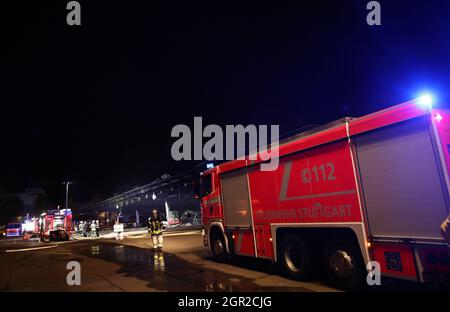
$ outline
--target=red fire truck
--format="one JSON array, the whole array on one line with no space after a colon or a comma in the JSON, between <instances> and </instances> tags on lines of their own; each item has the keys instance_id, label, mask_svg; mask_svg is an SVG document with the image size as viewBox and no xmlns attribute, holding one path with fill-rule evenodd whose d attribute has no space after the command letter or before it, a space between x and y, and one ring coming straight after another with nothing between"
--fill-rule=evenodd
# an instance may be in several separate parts
<instances>
[{"instance_id":1,"label":"red fire truck","mask_svg":"<svg viewBox=\"0 0 450 312\"><path fill-rule=\"evenodd\" d=\"M371 260L380 263L381 275L422 282L447 278L450 274L450 258L449 247L440 235L440 224L449 215L450 123L450 111L432 109L429 97L425 96L360 118L345 118L290 138L279 144L279 167L273 171L260 170L261 159L253 160L249 157L224 163L201 173L201 187L202 218L204 226L203 241L215 257L223 260L234 254L267 259L280 264L286 274L292 278L307 281L318 269L326 271L331 283L340 288L349 289L365 283L367 274L374 267L366 268Z\"/></svg>"},{"instance_id":2,"label":"red fire truck","mask_svg":"<svg viewBox=\"0 0 450 312\"><path fill-rule=\"evenodd\" d=\"M69 240L72 232L72 214L71 209L59 209L57 210L50 210L42 214L39 219L39 234L41 241L65 241Z\"/></svg>"}]
</instances>

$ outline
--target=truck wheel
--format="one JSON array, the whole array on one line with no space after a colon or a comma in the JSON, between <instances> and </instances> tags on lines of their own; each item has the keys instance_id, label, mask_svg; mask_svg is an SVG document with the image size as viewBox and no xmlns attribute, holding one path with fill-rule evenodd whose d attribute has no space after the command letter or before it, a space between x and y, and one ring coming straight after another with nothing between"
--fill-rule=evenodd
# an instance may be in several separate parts
<instances>
[{"instance_id":1,"label":"truck wheel","mask_svg":"<svg viewBox=\"0 0 450 312\"><path fill-rule=\"evenodd\" d=\"M282 239L280 253L280 260L282 267L284 271L289 277L297 280L306 281L310 280L312 273L313 269L312 260L312 253L309 247L303 240L298 237L294 235L287 235Z\"/></svg>"},{"instance_id":2,"label":"truck wheel","mask_svg":"<svg viewBox=\"0 0 450 312\"><path fill-rule=\"evenodd\" d=\"M325 267L329 281L334 287L345 290L357 290L363 286L363 281L366 275L364 263L360 250L354 246L355 245L341 240L332 240L326 244L324 249Z\"/></svg>"},{"instance_id":3,"label":"truck wheel","mask_svg":"<svg viewBox=\"0 0 450 312\"><path fill-rule=\"evenodd\" d=\"M211 250L214 258L219 261L222 262L226 262L227 258L227 254L223 237L220 235L214 235L211 241Z\"/></svg>"}]
</instances>

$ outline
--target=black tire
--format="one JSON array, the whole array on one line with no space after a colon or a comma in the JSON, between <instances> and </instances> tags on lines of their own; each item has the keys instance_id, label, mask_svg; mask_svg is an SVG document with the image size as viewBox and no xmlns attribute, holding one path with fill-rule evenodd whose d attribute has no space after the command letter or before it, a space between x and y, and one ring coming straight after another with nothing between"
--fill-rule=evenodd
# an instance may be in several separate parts
<instances>
[{"instance_id":1,"label":"black tire","mask_svg":"<svg viewBox=\"0 0 450 312\"><path fill-rule=\"evenodd\" d=\"M312 262L313 258L311 250L307 244L301 239L295 235L287 235L282 239L279 257L281 266L285 274L289 277L296 280L304 281L308 281L311 279L313 271L313 264Z\"/></svg>"},{"instance_id":2,"label":"black tire","mask_svg":"<svg viewBox=\"0 0 450 312\"><path fill-rule=\"evenodd\" d=\"M213 235L210 242L211 244L211 252L215 260L219 261L220 262L227 262L228 256L226 250L225 242L223 236L219 234L214 234L216 235Z\"/></svg>"},{"instance_id":3,"label":"black tire","mask_svg":"<svg viewBox=\"0 0 450 312\"><path fill-rule=\"evenodd\" d=\"M365 269L364 263L361 252L355 243L342 240L332 240L327 243L324 249L325 270L329 281L332 286L344 290L357 290L363 287L365 279L367 273Z\"/></svg>"}]
</instances>

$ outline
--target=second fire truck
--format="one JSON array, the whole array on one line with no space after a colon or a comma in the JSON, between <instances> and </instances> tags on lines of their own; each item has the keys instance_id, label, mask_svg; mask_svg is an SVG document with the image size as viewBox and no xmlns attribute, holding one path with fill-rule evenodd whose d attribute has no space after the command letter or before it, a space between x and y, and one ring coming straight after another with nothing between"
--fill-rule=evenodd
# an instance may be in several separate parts
<instances>
[{"instance_id":1,"label":"second fire truck","mask_svg":"<svg viewBox=\"0 0 450 312\"><path fill-rule=\"evenodd\" d=\"M39 219L39 236L41 241L49 242L50 241L68 241L73 231L72 218L72 213L71 209L60 209L56 210L50 210L44 213L42 213Z\"/></svg>"},{"instance_id":2,"label":"second fire truck","mask_svg":"<svg viewBox=\"0 0 450 312\"><path fill-rule=\"evenodd\" d=\"M316 270L325 270L332 285L345 289L351 289L366 281L368 262L377 261L381 267L381 275L420 282L447 278L450 273L450 261L449 248L440 235L440 224L449 215L450 115L448 111L432 109L429 97L424 97L358 118L346 118L291 138L279 146L280 164L275 171L260 171L261 160L236 160L227 162L203 172L201 198L204 233L204 243L216 257L223 260L232 254L267 259L280 264L289 277L308 281Z\"/></svg>"}]
</instances>

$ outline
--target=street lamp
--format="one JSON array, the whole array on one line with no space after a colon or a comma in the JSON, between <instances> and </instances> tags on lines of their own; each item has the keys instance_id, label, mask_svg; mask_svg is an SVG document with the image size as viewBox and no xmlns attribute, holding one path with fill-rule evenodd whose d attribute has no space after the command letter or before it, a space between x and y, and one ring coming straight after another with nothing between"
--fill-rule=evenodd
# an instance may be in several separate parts
<instances>
[{"instance_id":1,"label":"street lamp","mask_svg":"<svg viewBox=\"0 0 450 312\"><path fill-rule=\"evenodd\" d=\"M68 197L69 189L69 185L73 183L70 181L66 181L61 184L66 185L66 197L65 208L68 209Z\"/></svg>"}]
</instances>

